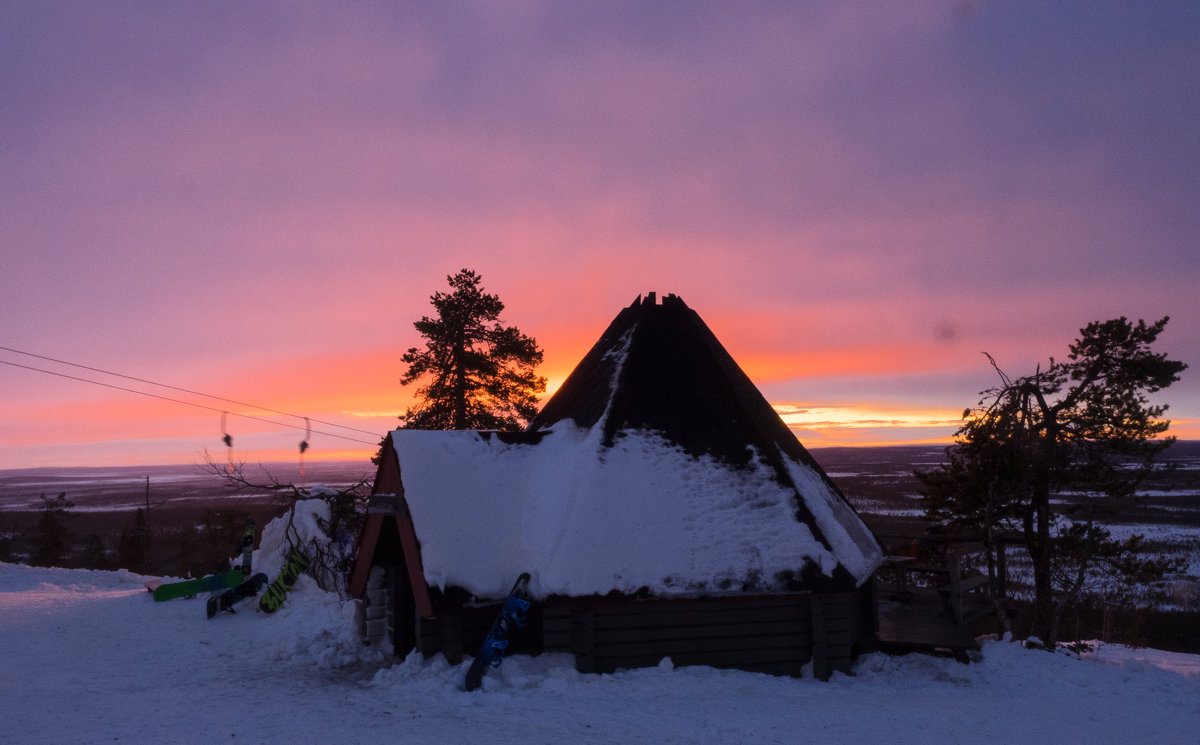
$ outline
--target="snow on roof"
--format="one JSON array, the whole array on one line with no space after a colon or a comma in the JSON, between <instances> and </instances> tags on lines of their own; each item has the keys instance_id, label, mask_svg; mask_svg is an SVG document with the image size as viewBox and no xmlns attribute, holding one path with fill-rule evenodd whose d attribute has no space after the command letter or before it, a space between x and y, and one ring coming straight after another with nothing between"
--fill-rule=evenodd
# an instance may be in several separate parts
<instances>
[{"instance_id":1,"label":"snow on roof","mask_svg":"<svg viewBox=\"0 0 1200 745\"><path fill-rule=\"evenodd\" d=\"M539 596L633 593L644 587L661 596L708 592L786 589L788 580L814 568L825 577L834 577L840 565L860 584L879 565L879 548L868 531L827 481L803 464L793 463L793 479L809 493L810 508L826 541L818 540L808 526L796 518L797 490L778 482L776 469L756 453L745 467L735 467L709 456L696 456L651 431L624 431L607 447L598 428L580 428L566 420L554 426L537 442L504 443L499 437L477 432L395 430L391 435L428 582L433 586L459 586L482 598L503 596L521 571L533 573L532 591Z\"/></svg>"}]
</instances>

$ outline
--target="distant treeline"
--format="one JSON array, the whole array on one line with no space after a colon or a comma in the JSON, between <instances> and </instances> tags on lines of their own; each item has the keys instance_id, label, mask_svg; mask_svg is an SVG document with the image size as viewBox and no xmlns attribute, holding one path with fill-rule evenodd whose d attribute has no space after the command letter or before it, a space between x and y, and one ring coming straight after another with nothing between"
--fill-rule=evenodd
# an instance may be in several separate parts
<instances>
[{"instance_id":1,"label":"distant treeline","mask_svg":"<svg viewBox=\"0 0 1200 745\"><path fill-rule=\"evenodd\" d=\"M38 566L111 570L120 568L151 576L196 576L228 568L230 559L236 555L245 519L254 516L260 528L278 509L195 509L190 511L145 509L116 512L74 511L66 492L53 497L41 496L41 510L0 511L0 561Z\"/></svg>"}]
</instances>

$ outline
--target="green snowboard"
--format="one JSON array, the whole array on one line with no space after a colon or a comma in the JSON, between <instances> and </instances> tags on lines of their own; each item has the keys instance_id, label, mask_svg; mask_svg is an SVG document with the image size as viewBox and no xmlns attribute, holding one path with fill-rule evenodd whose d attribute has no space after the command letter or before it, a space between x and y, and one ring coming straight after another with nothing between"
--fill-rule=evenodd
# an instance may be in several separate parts
<instances>
[{"instance_id":1,"label":"green snowboard","mask_svg":"<svg viewBox=\"0 0 1200 745\"><path fill-rule=\"evenodd\" d=\"M267 588L261 597L259 606L262 611L269 613L275 612L282 604L288 592L300 575L308 566L310 562L307 556L297 549L293 549L289 554L279 575Z\"/></svg>"},{"instance_id":2,"label":"green snowboard","mask_svg":"<svg viewBox=\"0 0 1200 745\"><path fill-rule=\"evenodd\" d=\"M154 601L163 601L183 597L193 596L201 593L227 589L237 587L245 581L246 577L239 569L231 571L183 581L159 585L151 589Z\"/></svg>"}]
</instances>

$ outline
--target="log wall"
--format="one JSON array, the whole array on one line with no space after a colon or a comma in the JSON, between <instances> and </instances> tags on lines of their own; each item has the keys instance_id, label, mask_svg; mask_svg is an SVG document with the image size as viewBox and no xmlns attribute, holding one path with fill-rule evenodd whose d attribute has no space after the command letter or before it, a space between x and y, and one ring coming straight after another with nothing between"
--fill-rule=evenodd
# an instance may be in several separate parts
<instances>
[{"instance_id":1,"label":"log wall","mask_svg":"<svg viewBox=\"0 0 1200 745\"><path fill-rule=\"evenodd\" d=\"M796 676L811 662L813 675L826 680L834 669L849 673L855 648L862 634L861 607L857 592L837 595L743 596L699 599L547 604L543 610L543 649L574 653L579 671L604 673L623 668L654 666L668 656L676 666L703 665Z\"/></svg>"},{"instance_id":2,"label":"log wall","mask_svg":"<svg viewBox=\"0 0 1200 745\"><path fill-rule=\"evenodd\" d=\"M855 592L825 595L734 596L688 599L613 600L601 598L568 598L533 603L526 628L511 633L509 653L565 652L574 655L577 669L582 672L610 673L620 669L655 666L668 656L675 666L702 665L792 676L810 675L825 680L835 671L850 672L853 659L864 643L873 639L873 628L863 612L865 594ZM411 641L406 647L398 643L394 649L401 657L411 648L427 657L442 653L454 665L476 652L501 606L497 604L443 609L436 618L416 618ZM388 636L396 639L396 625L389 613Z\"/></svg>"},{"instance_id":3,"label":"log wall","mask_svg":"<svg viewBox=\"0 0 1200 745\"><path fill-rule=\"evenodd\" d=\"M429 619L417 619L415 649L427 657L440 653L445 655L450 664L458 664L466 656L473 656L488 633L503 604L497 603L480 606L466 606L441 613L438 617ZM537 603L531 608L525 629L514 629L510 632L508 653L537 654L542 651L540 632L540 619Z\"/></svg>"}]
</instances>

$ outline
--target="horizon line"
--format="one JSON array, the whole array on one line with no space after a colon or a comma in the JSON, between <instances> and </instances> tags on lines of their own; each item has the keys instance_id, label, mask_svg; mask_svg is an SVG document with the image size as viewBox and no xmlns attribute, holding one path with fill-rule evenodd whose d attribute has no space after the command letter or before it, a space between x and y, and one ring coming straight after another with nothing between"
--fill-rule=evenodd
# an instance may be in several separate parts
<instances>
[{"instance_id":1,"label":"horizon line","mask_svg":"<svg viewBox=\"0 0 1200 745\"><path fill-rule=\"evenodd\" d=\"M107 470L131 472L140 469L164 469L203 468L205 464L198 462L176 462L168 463L124 465L120 464L96 465L30 466L0 467L0 474L22 471ZM271 466L293 470L306 469L322 465L361 463L375 469L368 456L361 459L349 458L308 459L303 466L288 459L249 461L240 464L244 467ZM804 446L807 451L816 451L840 449L866 450L870 449L915 448L932 449L952 446L954 442L898 442L896 443L836 444L813 446ZM1194 439L1177 438L1176 443L1200 443L1200 438ZM205 475L199 472L197 476Z\"/></svg>"}]
</instances>

